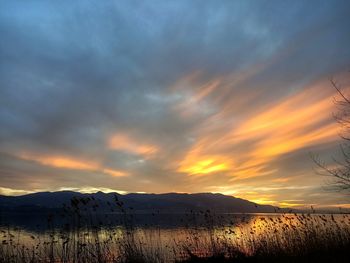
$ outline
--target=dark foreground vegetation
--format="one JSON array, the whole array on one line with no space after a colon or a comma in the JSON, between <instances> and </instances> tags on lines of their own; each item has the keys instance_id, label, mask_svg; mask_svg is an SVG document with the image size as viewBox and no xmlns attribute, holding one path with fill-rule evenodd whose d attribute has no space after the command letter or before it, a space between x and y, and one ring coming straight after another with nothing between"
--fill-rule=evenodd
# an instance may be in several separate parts
<instances>
[{"instance_id":1,"label":"dark foreground vegetation","mask_svg":"<svg viewBox=\"0 0 350 263\"><path fill-rule=\"evenodd\" d=\"M343 214L336 215L298 214L282 214L278 216L270 216L262 215L251 218L243 217L238 220L227 220L227 217L213 215L208 211L193 211L185 216L184 226L181 230L171 231L165 237L160 230L153 226L148 232L133 225L132 208L127 207L116 197L115 202L107 204L115 213L101 217L98 213L98 202L90 198L73 198L70 206L66 206L63 213L55 215L49 215L47 219L48 229L44 234L36 234L9 227L2 227L0 254L0 262L12 263L59 262L82 262L86 263L119 262L247 262L350 262L350 216ZM56 216L62 218L67 222L59 227L54 225Z\"/></svg>"}]
</instances>

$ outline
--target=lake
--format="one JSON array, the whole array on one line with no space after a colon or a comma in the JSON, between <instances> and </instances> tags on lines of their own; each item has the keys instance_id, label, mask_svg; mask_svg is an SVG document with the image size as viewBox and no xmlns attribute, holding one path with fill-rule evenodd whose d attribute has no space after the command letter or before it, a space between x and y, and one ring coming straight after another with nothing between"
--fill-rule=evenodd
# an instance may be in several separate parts
<instances>
[{"instance_id":1,"label":"lake","mask_svg":"<svg viewBox=\"0 0 350 263\"><path fill-rule=\"evenodd\" d=\"M111 262L119 258L129 256L125 253L140 254L155 262L170 262L176 259L183 259L192 254L204 257L208 257L219 251L226 253L242 253L246 255L252 255L263 246L273 248L280 247L289 251L300 251L305 244L311 245L310 240L316 245L327 240L337 240L342 242L349 239L350 216L345 214L224 214L214 215L209 212L200 213L178 214L136 214L131 215L109 214L86 216L79 218L64 218L57 216L19 214L11 215L2 215L0 228L1 234L2 253L22 255L29 259L33 255L43 258L56 258L60 262L72 262L68 259L83 257L102 257Z\"/></svg>"}]
</instances>

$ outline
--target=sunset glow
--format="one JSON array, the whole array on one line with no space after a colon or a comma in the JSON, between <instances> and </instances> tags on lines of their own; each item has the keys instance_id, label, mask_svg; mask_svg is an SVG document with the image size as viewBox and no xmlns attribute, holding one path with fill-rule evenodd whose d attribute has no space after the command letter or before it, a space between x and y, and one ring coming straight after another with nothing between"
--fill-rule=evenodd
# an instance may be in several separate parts
<instances>
[{"instance_id":1,"label":"sunset glow","mask_svg":"<svg viewBox=\"0 0 350 263\"><path fill-rule=\"evenodd\" d=\"M318 156L328 164L339 159L342 129L334 118L339 109L335 102L339 95L329 80L334 79L344 92L350 91L349 61L350 57L349 16L346 2L331 5L331 1L321 1L317 4L292 1L288 7L272 2L253 4L249 1L229 1L221 5L213 2L175 1L170 5L160 2L143 3L139 5L121 1L106 3L59 3L44 1L31 4L8 1L0 4L1 59L0 82L0 194L17 195L39 191L55 191L65 189L84 192L92 190L129 192L162 193L172 192L191 193L209 192L226 194L264 204L278 205L283 207L330 206L349 207L347 195L323 190L329 179L315 172L315 163L311 156Z\"/></svg>"},{"instance_id":2,"label":"sunset glow","mask_svg":"<svg viewBox=\"0 0 350 263\"><path fill-rule=\"evenodd\" d=\"M101 172L110 175L118 177L127 175L127 173L125 172L103 167L99 164L95 163L90 163L85 161L79 160L73 158L61 156L42 156L27 154L22 154L18 156L23 160L33 161L45 166L51 166L57 168L69 169L76 170L81 170L97 172Z\"/></svg>"},{"instance_id":3,"label":"sunset glow","mask_svg":"<svg viewBox=\"0 0 350 263\"><path fill-rule=\"evenodd\" d=\"M203 174L207 174L220 171L228 170L229 168L228 164L217 162L219 161L215 161L215 159L206 159L204 160L198 161L193 163L191 162L190 161L187 165L189 166L183 165L185 166L180 167L179 171L182 172L188 173L190 175Z\"/></svg>"},{"instance_id":4,"label":"sunset glow","mask_svg":"<svg viewBox=\"0 0 350 263\"><path fill-rule=\"evenodd\" d=\"M129 136L125 134L116 134L111 137L108 144L109 148L116 150L119 150L142 155L151 155L157 152L158 150L156 146L144 144L134 140L134 139L129 138Z\"/></svg>"},{"instance_id":5,"label":"sunset glow","mask_svg":"<svg viewBox=\"0 0 350 263\"><path fill-rule=\"evenodd\" d=\"M27 154L22 154L18 156L23 159L37 162L43 165L51 166L59 168L75 169L80 170L93 170L97 168L97 165L67 157L61 156L42 156Z\"/></svg>"}]
</instances>

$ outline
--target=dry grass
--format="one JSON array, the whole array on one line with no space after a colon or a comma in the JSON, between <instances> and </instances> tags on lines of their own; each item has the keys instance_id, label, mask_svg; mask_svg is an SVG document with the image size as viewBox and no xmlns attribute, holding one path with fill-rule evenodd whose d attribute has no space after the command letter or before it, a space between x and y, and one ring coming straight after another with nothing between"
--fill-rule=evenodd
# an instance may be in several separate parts
<instances>
[{"instance_id":1,"label":"dry grass","mask_svg":"<svg viewBox=\"0 0 350 263\"><path fill-rule=\"evenodd\" d=\"M174 232L165 240L162 231L156 228L146 233L142 230L133 226L132 216L116 198L116 204L108 204L114 208L118 208L121 212L118 217L122 221L122 225L118 227L99 222L96 212L98 205L94 200L74 199L69 207L65 208L64 218L70 223L59 229L54 228L52 215L48 217L49 230L44 234L25 234L19 229L8 228L2 230L2 241L0 249L0 262L12 263L59 262L82 262L86 263L121 262L252 262L350 262L350 219L349 215L282 214L278 216L257 216L252 219L242 217L239 221L227 222L223 218L212 215L209 211L197 213L192 212L187 218L189 226L181 231Z\"/></svg>"}]
</instances>

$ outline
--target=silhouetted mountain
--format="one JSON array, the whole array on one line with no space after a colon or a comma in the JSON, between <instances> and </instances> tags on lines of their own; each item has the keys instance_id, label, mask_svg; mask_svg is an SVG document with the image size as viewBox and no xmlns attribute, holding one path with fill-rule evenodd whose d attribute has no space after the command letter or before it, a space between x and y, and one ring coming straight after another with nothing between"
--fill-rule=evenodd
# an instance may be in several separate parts
<instances>
[{"instance_id":1,"label":"silhouetted mountain","mask_svg":"<svg viewBox=\"0 0 350 263\"><path fill-rule=\"evenodd\" d=\"M118 209L129 209L135 213L146 213L150 212L169 213L186 213L190 211L209 210L213 212L226 213L245 213L272 212L281 211L279 208L267 205L261 205L242 199L220 194L205 193L191 194L174 193L160 194L142 194L132 193L124 195L113 193L105 193L99 192L91 194L85 194L77 192L67 191L61 191L59 192L42 192L18 196L0 196L0 210L5 211L33 211L53 209L61 209L65 205L70 207L72 198L89 200L89 204L94 203L98 208L98 212L107 212L111 211L118 212Z\"/></svg>"}]
</instances>

